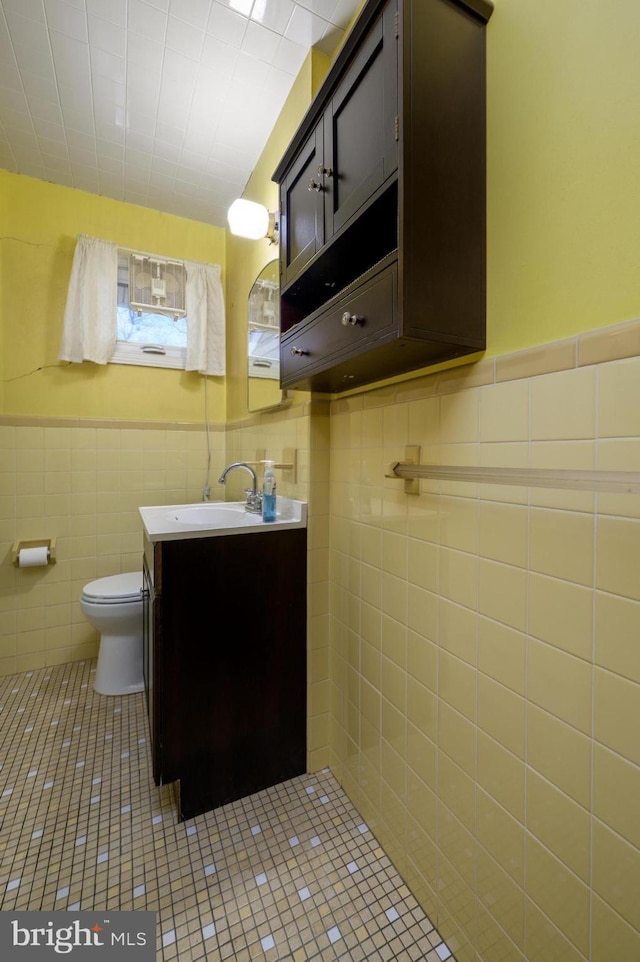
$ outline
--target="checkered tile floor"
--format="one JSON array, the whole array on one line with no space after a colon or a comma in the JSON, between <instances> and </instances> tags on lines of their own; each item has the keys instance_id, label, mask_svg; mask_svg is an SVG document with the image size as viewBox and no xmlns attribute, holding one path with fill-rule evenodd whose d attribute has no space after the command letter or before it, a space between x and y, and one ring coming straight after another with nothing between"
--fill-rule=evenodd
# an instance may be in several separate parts
<instances>
[{"instance_id":1,"label":"checkered tile floor","mask_svg":"<svg viewBox=\"0 0 640 962\"><path fill-rule=\"evenodd\" d=\"M105 698L93 692L94 662L77 662L0 679L0 910L149 910L157 912L157 960L237 960L291 960L395 960L441 962L451 954L329 771L302 776L183 823L177 820L172 786L153 785L144 694Z\"/></svg>"}]
</instances>

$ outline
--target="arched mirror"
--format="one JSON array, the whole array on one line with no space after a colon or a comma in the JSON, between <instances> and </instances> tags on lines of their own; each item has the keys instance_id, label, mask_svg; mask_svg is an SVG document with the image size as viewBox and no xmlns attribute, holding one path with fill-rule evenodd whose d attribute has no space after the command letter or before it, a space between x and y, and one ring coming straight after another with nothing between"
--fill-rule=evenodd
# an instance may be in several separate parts
<instances>
[{"instance_id":1,"label":"arched mirror","mask_svg":"<svg viewBox=\"0 0 640 962\"><path fill-rule=\"evenodd\" d=\"M280 405L283 399L283 393L280 387L280 376L279 345L280 335L279 312L279 267L278 260L274 259L265 266L256 279L251 289L248 300L248 409L253 412Z\"/></svg>"}]
</instances>

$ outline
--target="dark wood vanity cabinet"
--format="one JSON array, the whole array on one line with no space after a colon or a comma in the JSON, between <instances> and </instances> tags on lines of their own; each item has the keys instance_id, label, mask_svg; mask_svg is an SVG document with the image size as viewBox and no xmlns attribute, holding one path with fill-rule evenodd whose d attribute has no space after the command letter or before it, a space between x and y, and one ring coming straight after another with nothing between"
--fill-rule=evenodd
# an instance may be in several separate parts
<instances>
[{"instance_id":1,"label":"dark wood vanity cabinet","mask_svg":"<svg viewBox=\"0 0 640 962\"><path fill-rule=\"evenodd\" d=\"M306 771L306 529L145 543L145 574L149 591L145 624L145 670L154 773L155 784L179 782L179 817L186 819Z\"/></svg>"},{"instance_id":2,"label":"dark wood vanity cabinet","mask_svg":"<svg viewBox=\"0 0 640 962\"><path fill-rule=\"evenodd\" d=\"M485 348L485 27L493 8L489 0L368 0L273 176L280 186L281 386L334 392L474 352Z\"/></svg>"}]
</instances>

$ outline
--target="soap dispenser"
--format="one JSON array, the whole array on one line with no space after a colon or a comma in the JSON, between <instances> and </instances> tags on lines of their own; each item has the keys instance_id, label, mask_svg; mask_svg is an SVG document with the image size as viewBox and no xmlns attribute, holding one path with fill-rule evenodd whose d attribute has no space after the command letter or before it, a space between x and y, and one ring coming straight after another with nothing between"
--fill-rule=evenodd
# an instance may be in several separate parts
<instances>
[{"instance_id":1,"label":"soap dispenser","mask_svg":"<svg viewBox=\"0 0 640 962\"><path fill-rule=\"evenodd\" d=\"M268 460L265 463L265 469L263 478L262 495L262 518L264 522L276 522L276 482L273 467L275 462Z\"/></svg>"}]
</instances>

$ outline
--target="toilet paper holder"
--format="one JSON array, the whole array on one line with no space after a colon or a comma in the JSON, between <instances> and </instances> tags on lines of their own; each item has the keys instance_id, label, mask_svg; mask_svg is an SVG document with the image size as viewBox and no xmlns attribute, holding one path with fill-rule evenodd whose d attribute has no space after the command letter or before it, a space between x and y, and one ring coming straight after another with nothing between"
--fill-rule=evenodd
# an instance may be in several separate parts
<instances>
[{"instance_id":1,"label":"toilet paper holder","mask_svg":"<svg viewBox=\"0 0 640 962\"><path fill-rule=\"evenodd\" d=\"M56 538L48 539L22 540L14 542L11 551L11 557L12 563L19 568L19 557L21 549L32 548L47 548L47 564L53 564L56 560Z\"/></svg>"}]
</instances>

